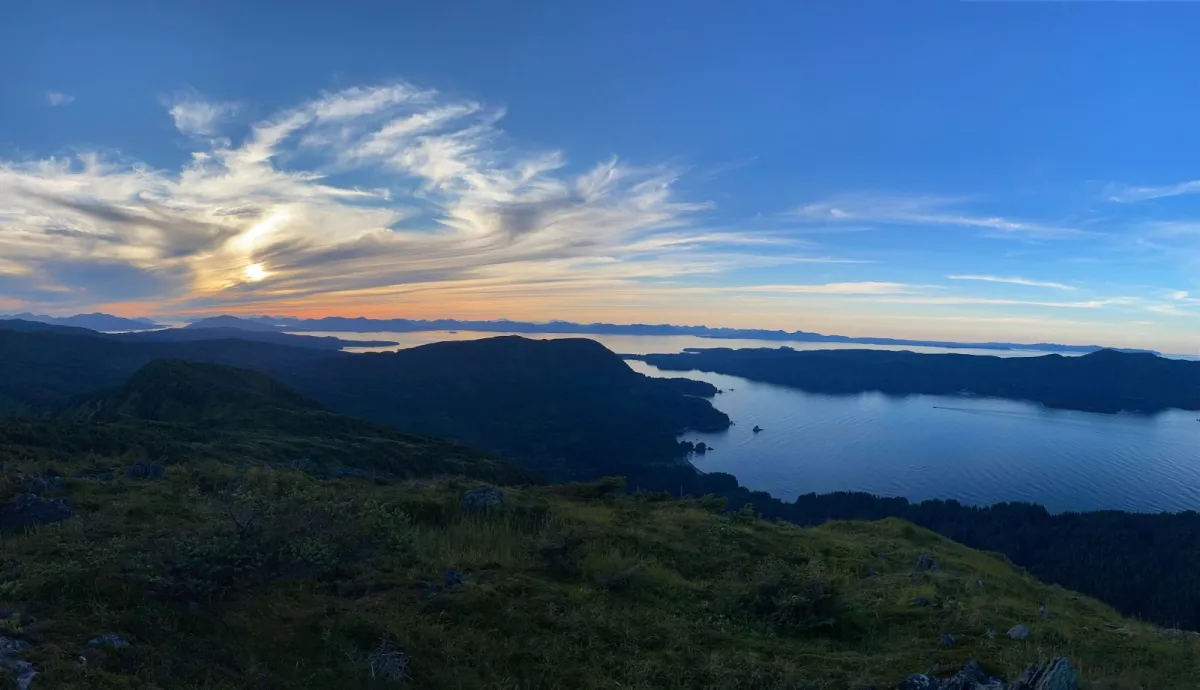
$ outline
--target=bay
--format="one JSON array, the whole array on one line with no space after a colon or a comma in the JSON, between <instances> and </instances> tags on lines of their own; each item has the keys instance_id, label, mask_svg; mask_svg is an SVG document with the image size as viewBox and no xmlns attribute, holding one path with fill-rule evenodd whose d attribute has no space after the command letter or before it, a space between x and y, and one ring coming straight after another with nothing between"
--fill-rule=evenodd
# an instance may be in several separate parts
<instances>
[{"instance_id":1,"label":"bay","mask_svg":"<svg viewBox=\"0 0 1200 690\"><path fill-rule=\"evenodd\" d=\"M712 445L713 451L691 458L698 470L731 473L744 485L788 501L808 492L859 491L914 500L953 499L976 506L1012 501L1040 503L1053 512L1115 509L1138 512L1200 510L1200 428L1194 412L1174 410L1153 415L1105 414L1050 409L1023 402L991 398L916 395L895 397L878 393L847 395L818 394L726 375L703 372L664 372L637 360L630 363L635 370L653 376L683 376L712 383L724 391L713 400L736 424L724 433L686 433L682 438Z\"/></svg>"},{"instance_id":2,"label":"bay","mask_svg":"<svg viewBox=\"0 0 1200 690\"><path fill-rule=\"evenodd\" d=\"M978 506L1010 501L1037 502L1053 512L1113 509L1140 512L1200 510L1200 429L1196 413L1176 410L1153 415L1112 415L1049 409L1023 402L993 398L880 394L832 395L812 393L710 372L663 372L642 362L628 361L633 369L651 376L686 377L710 382L724 391L712 401L736 423L727 432L686 434L680 438L707 443L714 450L691 458L698 470L729 472L743 485L789 501L806 492L859 491L914 500L951 499ZM689 347L791 347L795 349L888 349L1004 356L1035 356L1047 353L1028 350L1005 351L746 340L701 338L694 336L641 336L429 331L425 332L336 333L314 332L305 335L333 335L349 340L393 340L399 346L347 348L351 352L394 350L442 341L513 335L536 338L588 337L619 353L638 354L680 352Z\"/></svg>"}]
</instances>

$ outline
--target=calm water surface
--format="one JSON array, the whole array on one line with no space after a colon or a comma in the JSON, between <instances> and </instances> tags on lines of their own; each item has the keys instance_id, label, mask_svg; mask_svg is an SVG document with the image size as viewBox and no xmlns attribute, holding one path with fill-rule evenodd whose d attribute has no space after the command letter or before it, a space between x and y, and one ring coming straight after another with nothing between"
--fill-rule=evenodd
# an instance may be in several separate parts
<instances>
[{"instance_id":1,"label":"calm water surface","mask_svg":"<svg viewBox=\"0 0 1200 690\"><path fill-rule=\"evenodd\" d=\"M1195 412L1171 411L1152 416L1115 415L1049 410L1030 404L999 399L934 396L838 395L816 394L724 375L698 372L664 372L634 360L629 366L648 375L685 376L713 383L725 391L713 403L732 418L736 425L724 433L685 435L688 440L703 441L716 449L693 460L700 470L729 472L744 485L790 500L802 493L853 490L912 499L943 498L978 504L1014 501L1039 502L1052 511L1114 509L1147 512L1200 509L1200 426ZM616 352L636 354L678 352L691 347L792 347L796 349L863 349L867 345L712 339L689 336L633 336L518 334L535 338L590 337ZM440 331L409 333L310 333L351 339L399 341L400 345L384 348L347 348L351 351L385 351L448 340L462 340L505 335L501 333ZM1022 356L1045 354L1040 352L899 347L913 351ZM751 431L756 424L765 429L758 435Z\"/></svg>"},{"instance_id":2,"label":"calm water surface","mask_svg":"<svg viewBox=\"0 0 1200 690\"><path fill-rule=\"evenodd\" d=\"M700 470L730 472L744 485L789 500L803 493L854 490L913 499L942 498L983 505L1004 501L1037 501L1052 511L1111 509L1148 512L1200 509L1200 426L1195 412L1171 411L1152 416L1112 415L1046 409L1036 405L999 399L917 395L902 397L871 393L852 395L816 394L724 375L698 372L664 372L640 362L629 362L635 370L651 375L684 376L713 383L724 391L713 403L736 422L728 432L685 435L686 440L703 441L716 449L692 460ZM754 435L755 424L765 429Z\"/></svg>"}]
</instances>

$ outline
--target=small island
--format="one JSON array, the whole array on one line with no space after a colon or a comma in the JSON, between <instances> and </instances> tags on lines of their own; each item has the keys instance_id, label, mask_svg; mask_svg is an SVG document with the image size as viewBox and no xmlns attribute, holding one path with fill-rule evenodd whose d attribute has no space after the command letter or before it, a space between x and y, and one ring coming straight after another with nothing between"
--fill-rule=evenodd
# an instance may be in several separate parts
<instances>
[{"instance_id":1,"label":"small island","mask_svg":"<svg viewBox=\"0 0 1200 690\"><path fill-rule=\"evenodd\" d=\"M752 432L756 434L757 434L763 431L763 429L759 426L757 425L753 427Z\"/></svg>"}]
</instances>

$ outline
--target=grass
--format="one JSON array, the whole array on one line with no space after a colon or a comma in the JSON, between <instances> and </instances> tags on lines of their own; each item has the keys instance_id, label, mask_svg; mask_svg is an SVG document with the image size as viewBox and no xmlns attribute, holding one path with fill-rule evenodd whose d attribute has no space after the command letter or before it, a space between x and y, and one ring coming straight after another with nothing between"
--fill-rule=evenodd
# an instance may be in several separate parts
<instances>
[{"instance_id":1,"label":"grass","mask_svg":"<svg viewBox=\"0 0 1200 690\"><path fill-rule=\"evenodd\" d=\"M465 512L458 500L473 483L455 480L385 483L349 479L323 482L297 472L198 462L170 466L163 480L66 481L61 493L72 501L77 517L4 537L0 550L0 606L19 612L2 633L31 642L37 688L494 688L820 688L891 687L912 672L956 668L972 657L994 672L1013 678L1029 663L1067 654L1081 671L1087 688L1188 688L1200 669L1198 638L1123 619L1096 601L1036 581L999 556L973 551L902 521L828 524L811 530L718 513L713 502L619 495L611 483L507 489L505 507L488 515ZM69 461L7 464L0 491L15 493L22 474L52 469L70 476ZM86 641L108 631L130 640L129 649L91 649ZM1031 627L1030 640L1014 642L1004 634L1019 622ZM935 572L915 568L920 553L939 561ZM945 632L958 637L952 649L938 645ZM448 587L450 570L462 574L465 583Z\"/></svg>"}]
</instances>

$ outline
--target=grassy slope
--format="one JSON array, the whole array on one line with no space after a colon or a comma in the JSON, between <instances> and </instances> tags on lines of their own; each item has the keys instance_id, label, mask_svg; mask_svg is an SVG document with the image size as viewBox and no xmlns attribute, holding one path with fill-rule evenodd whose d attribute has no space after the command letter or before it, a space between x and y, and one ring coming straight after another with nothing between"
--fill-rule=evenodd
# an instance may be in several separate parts
<instances>
[{"instance_id":1,"label":"grassy slope","mask_svg":"<svg viewBox=\"0 0 1200 690\"><path fill-rule=\"evenodd\" d=\"M1066 653L1081 667L1084 678L1106 688L1186 688L1200 669L1200 648L1191 634L1170 635L1122 618L1095 601L1037 582L997 557L967 549L903 522L835 523L808 530L716 514L700 503L604 497L589 484L508 490L505 508L491 515L469 514L458 506L466 483L377 484L353 480L321 482L292 471L238 470L211 462L172 466L163 481L68 481L64 489L79 513L74 519L5 538L0 553L0 604L23 610L8 632L35 644L31 658L43 672L34 688L293 688L392 687L369 679L365 658L384 637L411 656L411 688L840 688L894 684L909 673L974 658L1011 678L1028 662ZM131 649L90 653L88 672L76 662L87 639L101 632L117 632L135 643ZM1 492L12 494L19 470L72 470L70 462L7 463ZM451 567L463 572L467 583L448 592L436 587ZM1023 621L1034 631L1028 642L1010 641L1003 632ZM940 560L942 570L922 573L913 567L920 552ZM956 648L940 648L937 638L946 631L960 636ZM239 537L237 525L256 512L259 517ZM1053 618L1038 620L1038 602L1046 602ZM1002 633L993 641L983 635L989 625ZM930 607L913 606L919 595L931 599Z\"/></svg>"}]
</instances>

